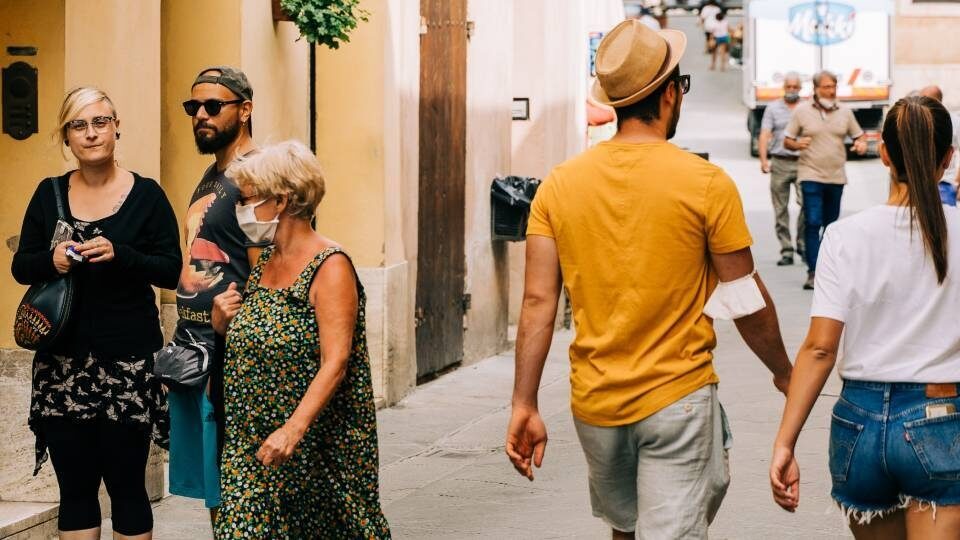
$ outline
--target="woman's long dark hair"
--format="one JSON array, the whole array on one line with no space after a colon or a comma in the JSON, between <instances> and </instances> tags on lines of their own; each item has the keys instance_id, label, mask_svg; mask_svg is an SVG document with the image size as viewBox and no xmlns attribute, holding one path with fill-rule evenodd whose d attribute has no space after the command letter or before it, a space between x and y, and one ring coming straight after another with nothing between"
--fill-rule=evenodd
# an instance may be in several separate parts
<instances>
[{"instance_id":1,"label":"woman's long dark hair","mask_svg":"<svg viewBox=\"0 0 960 540\"><path fill-rule=\"evenodd\" d=\"M893 166L895 181L907 184L909 200L911 225L918 222L925 248L933 260L939 283L943 284L947 271L947 232L945 216L940 198L937 174L951 145L953 128L949 113L940 102L927 97L915 96L898 100L886 117L883 127L882 138Z\"/></svg>"}]
</instances>

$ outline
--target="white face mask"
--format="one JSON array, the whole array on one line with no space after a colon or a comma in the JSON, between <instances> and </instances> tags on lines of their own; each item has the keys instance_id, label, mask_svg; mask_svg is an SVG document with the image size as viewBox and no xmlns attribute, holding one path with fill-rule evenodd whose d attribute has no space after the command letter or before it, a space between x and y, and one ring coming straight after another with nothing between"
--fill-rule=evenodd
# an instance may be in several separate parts
<instances>
[{"instance_id":1,"label":"white face mask","mask_svg":"<svg viewBox=\"0 0 960 540\"><path fill-rule=\"evenodd\" d=\"M833 110L836 106L836 101L831 99L818 98L818 102L824 110Z\"/></svg>"},{"instance_id":2,"label":"white face mask","mask_svg":"<svg viewBox=\"0 0 960 540\"><path fill-rule=\"evenodd\" d=\"M265 199L258 202L246 205L237 204L236 209L237 220L240 227L250 241L254 243L273 243L279 219L279 214L274 219L264 222L258 221L255 212L255 208L267 201Z\"/></svg>"}]
</instances>

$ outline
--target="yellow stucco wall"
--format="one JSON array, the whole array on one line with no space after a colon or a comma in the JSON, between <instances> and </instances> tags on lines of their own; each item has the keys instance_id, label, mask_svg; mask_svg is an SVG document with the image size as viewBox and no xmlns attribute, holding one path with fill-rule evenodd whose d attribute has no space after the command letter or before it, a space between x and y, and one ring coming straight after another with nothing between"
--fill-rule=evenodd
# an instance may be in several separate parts
<instances>
[{"instance_id":1,"label":"yellow stucco wall","mask_svg":"<svg viewBox=\"0 0 960 540\"><path fill-rule=\"evenodd\" d=\"M64 69L65 87L92 86L99 87L109 95L117 108L122 136L117 147L117 158L121 166L162 182L160 163L160 82L160 4L155 2L129 2L125 0L86 0L67 2L65 12L65 62ZM91 39L91 32L95 32L98 39Z\"/></svg>"},{"instance_id":2,"label":"yellow stucco wall","mask_svg":"<svg viewBox=\"0 0 960 540\"><path fill-rule=\"evenodd\" d=\"M306 40L299 40L299 29L291 22L273 22L270 2L255 0L244 0L241 28L240 53L240 65L254 87L254 139L261 145L294 138L309 144L309 50Z\"/></svg>"},{"instance_id":3,"label":"yellow stucco wall","mask_svg":"<svg viewBox=\"0 0 960 540\"><path fill-rule=\"evenodd\" d=\"M2 194L0 194L0 232L3 242L0 249L0 348L13 347L12 325L16 307L25 289L14 282L9 270L26 206L38 182L44 177L61 173L65 164L60 156L59 147L50 136L56 125L56 118L64 91L64 1L27 2L4 0L0 2L0 65L5 67L20 59L38 68L38 111L39 133L23 141L17 141L5 134L0 134L0 159L4 172ZM5 48L12 45L27 45L38 47L38 55L31 57L10 57Z\"/></svg>"},{"instance_id":4,"label":"yellow stucco wall","mask_svg":"<svg viewBox=\"0 0 960 540\"><path fill-rule=\"evenodd\" d=\"M386 0L370 0L362 3L371 12L370 21L360 24L351 35L351 41L334 51L319 46L317 54L317 154L324 166L327 182L327 193L318 213L317 230L340 242L348 249L357 265L363 267L381 267L385 262L384 178L386 173L384 155L384 106L387 89L384 81L385 49L389 35Z\"/></svg>"}]
</instances>

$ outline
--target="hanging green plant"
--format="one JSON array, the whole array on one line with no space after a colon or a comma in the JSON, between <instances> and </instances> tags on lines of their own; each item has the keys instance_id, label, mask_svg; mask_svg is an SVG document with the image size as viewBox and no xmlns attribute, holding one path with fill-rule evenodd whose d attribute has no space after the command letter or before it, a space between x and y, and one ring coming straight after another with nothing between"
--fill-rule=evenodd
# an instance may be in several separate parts
<instances>
[{"instance_id":1,"label":"hanging green plant","mask_svg":"<svg viewBox=\"0 0 960 540\"><path fill-rule=\"evenodd\" d=\"M342 42L349 42L349 33L357 27L359 21L367 22L370 14L368 11L359 7L360 0L280 0L281 9L286 13L299 29L302 37L312 44L325 45L332 49L338 49Z\"/></svg>"}]
</instances>

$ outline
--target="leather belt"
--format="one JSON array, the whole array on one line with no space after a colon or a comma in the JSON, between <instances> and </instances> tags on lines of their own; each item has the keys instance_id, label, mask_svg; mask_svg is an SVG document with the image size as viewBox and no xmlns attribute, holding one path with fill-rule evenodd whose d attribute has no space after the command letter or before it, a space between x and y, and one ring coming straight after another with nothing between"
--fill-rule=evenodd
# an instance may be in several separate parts
<instances>
[{"instance_id":1,"label":"leather belt","mask_svg":"<svg viewBox=\"0 0 960 540\"><path fill-rule=\"evenodd\" d=\"M954 383L930 383L926 385L926 398L943 398L958 397L958 384Z\"/></svg>"},{"instance_id":2,"label":"leather belt","mask_svg":"<svg viewBox=\"0 0 960 540\"><path fill-rule=\"evenodd\" d=\"M798 156L784 155L772 155L772 158L776 159L794 161L798 160Z\"/></svg>"}]
</instances>

